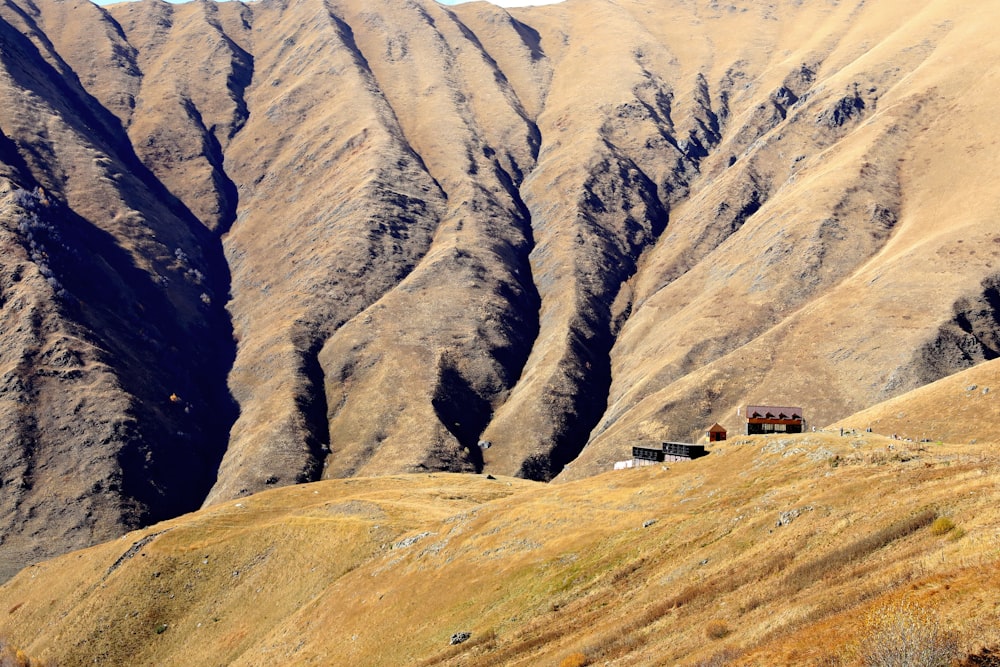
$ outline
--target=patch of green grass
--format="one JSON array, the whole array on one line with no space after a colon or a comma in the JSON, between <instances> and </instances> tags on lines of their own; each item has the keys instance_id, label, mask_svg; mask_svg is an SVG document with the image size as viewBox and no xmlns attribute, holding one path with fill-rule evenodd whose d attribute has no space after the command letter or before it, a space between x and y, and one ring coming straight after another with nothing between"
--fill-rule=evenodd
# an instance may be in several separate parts
<instances>
[{"instance_id":1,"label":"patch of green grass","mask_svg":"<svg viewBox=\"0 0 1000 667\"><path fill-rule=\"evenodd\" d=\"M954 530L956 526L952 520L947 517L942 516L937 518L931 525L931 533L938 536L944 535Z\"/></svg>"}]
</instances>

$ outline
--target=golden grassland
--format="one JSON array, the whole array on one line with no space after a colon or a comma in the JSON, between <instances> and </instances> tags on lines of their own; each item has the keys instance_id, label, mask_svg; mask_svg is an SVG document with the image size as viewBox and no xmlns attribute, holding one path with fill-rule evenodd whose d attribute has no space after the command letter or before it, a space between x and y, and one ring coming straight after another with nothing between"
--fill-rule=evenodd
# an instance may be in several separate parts
<instances>
[{"instance_id":1,"label":"golden grassland","mask_svg":"<svg viewBox=\"0 0 1000 667\"><path fill-rule=\"evenodd\" d=\"M389 665L723 664L852 664L870 610L904 601L957 634L963 654L1000 644L998 458L994 446L898 442L882 436L812 433L795 436L740 437L720 444L704 459L609 473L576 482L548 485L510 478L435 474L329 481L265 492L128 534L123 538L28 568L0 590L0 633L32 655L61 664L208 665L338 664ZM470 632L470 640L452 647L448 640L456 632Z\"/></svg>"},{"instance_id":2,"label":"golden grassland","mask_svg":"<svg viewBox=\"0 0 1000 667\"><path fill-rule=\"evenodd\" d=\"M834 424L833 428L842 427L859 430L870 428L876 432L896 435L903 439L960 442L1000 442L1000 360L985 362L859 412Z\"/></svg>"}]
</instances>

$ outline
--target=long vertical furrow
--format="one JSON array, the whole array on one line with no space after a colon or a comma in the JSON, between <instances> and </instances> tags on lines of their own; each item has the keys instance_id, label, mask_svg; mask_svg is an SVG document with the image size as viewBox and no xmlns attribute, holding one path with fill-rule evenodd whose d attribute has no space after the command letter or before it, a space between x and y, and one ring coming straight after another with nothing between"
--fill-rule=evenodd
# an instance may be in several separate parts
<instances>
[{"instance_id":1,"label":"long vertical furrow","mask_svg":"<svg viewBox=\"0 0 1000 667\"><path fill-rule=\"evenodd\" d=\"M536 225L537 245L531 257L542 300L539 335L520 382L482 436L494 446L486 451L486 463L501 472L548 480L577 455L603 410L610 379L609 353L614 339L615 314L612 305L621 286L635 270L635 263L643 246L651 242L666 224L667 213L651 180L629 159L606 145L607 159L594 166L584 184L573 220L559 219L558 230ZM536 212L532 219L545 219ZM537 203L529 198L529 207Z\"/></svg>"},{"instance_id":2,"label":"long vertical furrow","mask_svg":"<svg viewBox=\"0 0 1000 667\"><path fill-rule=\"evenodd\" d=\"M87 91L91 95L124 126L130 124L141 82L142 73L137 62L138 52L128 41L121 28L105 10L96 4L74 3L45 3L45 12L40 12L36 19L53 46Z\"/></svg>"},{"instance_id":3,"label":"long vertical furrow","mask_svg":"<svg viewBox=\"0 0 1000 667\"><path fill-rule=\"evenodd\" d=\"M317 1L256 8L253 20L254 42L267 45L255 51L254 84L247 89L249 120L227 149L227 166L240 191L240 210L226 244L233 277L231 311L240 346L229 384L242 409L216 484L208 503L275 485L315 478L335 435L328 425L324 386L329 373L319 361L326 340L408 275L426 252L444 212L444 195L408 144L356 41L356 32L343 18Z\"/></svg>"},{"instance_id":4,"label":"long vertical furrow","mask_svg":"<svg viewBox=\"0 0 1000 667\"><path fill-rule=\"evenodd\" d=\"M3 483L20 484L23 512L7 515L5 548L22 553L25 562L195 508L211 484L232 415L223 379L229 363L228 325L219 305L207 304L216 282L203 273L211 246L202 226L139 162L117 120L87 90L58 53L62 41L35 38L39 31L31 13L6 5L0 9L0 83L5 168L0 215L5 230L3 319L6 342L3 382L25 428L10 434L19 444L3 451L32 458L10 467L32 471ZM92 32L120 45L119 36L101 11L82 15ZM98 52L110 49L98 39Z\"/></svg>"},{"instance_id":5,"label":"long vertical furrow","mask_svg":"<svg viewBox=\"0 0 1000 667\"><path fill-rule=\"evenodd\" d=\"M482 437L493 445L484 454L488 469L548 480L578 455L605 408L611 378L610 354L618 329L632 308L628 284L644 251L653 245L666 228L671 204L683 197L698 172L701 153L685 146L672 115L673 87L649 69L672 60L667 48L639 37L640 46L608 58L616 67L590 73L586 80L576 78L572 72L554 78L545 114L538 120L543 139L538 165L523 187L532 219L536 244L531 256L533 275L541 297L540 333L521 377L506 403L499 409ZM644 29L612 7L596 22L613 32L625 24L641 36ZM579 100L578 87L587 87L587 109L562 108L567 100ZM571 45L561 57L572 64L578 56ZM718 137L704 134L700 146L707 147Z\"/></svg>"},{"instance_id":6,"label":"long vertical furrow","mask_svg":"<svg viewBox=\"0 0 1000 667\"><path fill-rule=\"evenodd\" d=\"M828 64L838 44L768 73L769 85L738 97L733 82L763 80L745 63L733 63L718 86L730 96L729 128L713 155L706 159L711 186L695 190L657 248L645 259L645 271L635 285L637 307L618 340L609 408L570 477L606 468L627 452L627 443L656 436L689 440L714 421L732 422L736 407L751 400L802 401L802 396L818 396L811 408L817 424L863 406L862 394L872 401L913 382L908 370L892 370L895 363L912 370L922 363L894 355L885 365L860 362L850 374L855 383L866 377L863 389L850 383L837 366L880 356L863 334L854 331L858 303L887 303L870 278L863 282L864 267L878 257L898 235L905 202L900 171L918 122L911 112L932 100L932 93L918 95L881 114L884 99L935 50L930 41L912 49L889 41L882 56L893 64L859 68L856 62ZM916 332L905 319L894 327L900 337L917 342ZM839 321L850 322L834 339L827 336ZM947 24L935 24L936 40L948 31ZM637 369L636 355L653 361ZM941 359L947 343L933 352Z\"/></svg>"},{"instance_id":7,"label":"long vertical furrow","mask_svg":"<svg viewBox=\"0 0 1000 667\"><path fill-rule=\"evenodd\" d=\"M500 84L510 89L516 97L516 106L521 108L529 119L535 121L542 110L550 88L553 72L552 64L542 44L542 38L539 32L529 25L516 19L506 10L490 3L466 3L451 7L452 11L473 36L476 44L487 54L489 61L495 65L494 75L502 79Z\"/></svg>"},{"instance_id":8,"label":"long vertical furrow","mask_svg":"<svg viewBox=\"0 0 1000 667\"><path fill-rule=\"evenodd\" d=\"M138 155L148 167L170 190L179 194L196 217L217 234L225 232L235 219L238 193L224 166L224 149L246 121L247 111L243 94L252 77L253 57L222 31L214 4L194 3L180 7L164 3L139 3L134 5L113 7L114 15L130 45L137 50L136 64L141 74L128 124L128 133Z\"/></svg>"},{"instance_id":9,"label":"long vertical furrow","mask_svg":"<svg viewBox=\"0 0 1000 667\"><path fill-rule=\"evenodd\" d=\"M494 411L518 377L536 332L538 303L527 260L531 242L527 210L517 196L516 183L533 165L535 131L515 95L479 42L450 12L435 5L407 5L405 13L395 6L372 4L362 12L344 14L381 90L391 105L402 135L448 198L430 251L401 284L331 338L320 358L327 373L331 450L326 475L336 475L422 469L476 470L482 467L477 439Z\"/></svg>"}]
</instances>

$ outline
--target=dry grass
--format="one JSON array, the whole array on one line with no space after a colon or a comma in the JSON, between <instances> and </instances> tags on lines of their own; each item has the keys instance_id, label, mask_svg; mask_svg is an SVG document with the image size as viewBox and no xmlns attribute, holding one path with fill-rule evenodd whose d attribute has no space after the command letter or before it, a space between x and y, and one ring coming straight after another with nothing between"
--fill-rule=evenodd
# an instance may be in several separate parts
<instances>
[{"instance_id":1,"label":"dry grass","mask_svg":"<svg viewBox=\"0 0 1000 667\"><path fill-rule=\"evenodd\" d=\"M958 657L958 643L956 635L942 628L939 619L931 612L905 599L892 604L882 605L868 612L863 621L862 634L853 652L865 667L945 667Z\"/></svg>"},{"instance_id":2,"label":"dry grass","mask_svg":"<svg viewBox=\"0 0 1000 667\"><path fill-rule=\"evenodd\" d=\"M943 536L949 533L955 529L956 527L952 520L947 517L938 517L931 525L931 532L935 535Z\"/></svg>"},{"instance_id":3,"label":"dry grass","mask_svg":"<svg viewBox=\"0 0 1000 667\"><path fill-rule=\"evenodd\" d=\"M917 530L930 524L935 520L935 511L925 510L911 517L907 517L873 533L865 536L820 557L805 563L796 568L785 577L783 583L786 594L793 594L808 586L816 584L829 574L841 571L850 564L860 560L895 541L908 536Z\"/></svg>"},{"instance_id":4,"label":"dry grass","mask_svg":"<svg viewBox=\"0 0 1000 667\"><path fill-rule=\"evenodd\" d=\"M830 451L844 458L885 447L878 436L855 447L832 436L805 435L792 438L751 438L695 463L614 473L579 482L547 486L512 479L442 475L335 481L268 492L214 508L28 570L0 590L0 603L13 611L0 621L0 630L40 657L80 666L99 656L165 665L221 662L236 665L321 663L363 665L398 664L472 666L557 664L578 653L594 664L831 664L864 629L865 613L905 594L956 632L960 649L969 653L1000 642L997 613L987 602L1000 581L995 530L1000 523L993 484L1000 467L989 446L937 447L914 460L866 464L865 457L831 470L826 462ZM940 513L961 522L967 533L962 540L941 539L929 528ZM135 542L160 533L111 572L110 568ZM792 522L776 528L777 516L795 507L802 510ZM467 642L449 647L449 636L462 630L473 634Z\"/></svg>"},{"instance_id":5,"label":"dry grass","mask_svg":"<svg viewBox=\"0 0 1000 667\"><path fill-rule=\"evenodd\" d=\"M227 379L241 409L212 501L298 479L325 462L331 476L475 465L464 448L483 428L498 445L484 453L489 471L510 473L550 443L582 443L604 404L613 408L566 478L602 472L638 435L689 437L713 420L731 421L733 407L757 397L804 397L817 425L968 362L954 344L951 356L918 353L995 272L996 83L968 60L996 61L996 3L927 0L916 13L902 0L874 3L754 2L734 12L706 0L678 3L587 2L513 11L523 24L479 3L448 10L432 2L260 3L243 13L243 5L117 3L107 14L88 4L41 0L27 11L39 27L22 29L69 76L70 88L44 84L53 73L38 59L19 59L3 81L4 156L28 161L13 171L35 174L126 253L124 264L152 272L188 236L188 209L223 238L230 265L218 257L219 280L232 277L228 307L239 354ZM966 420L940 401L893 419L913 438L931 415L959 428L964 441L987 434L995 394L962 395ZM127 364L150 372L186 362L159 358L183 339L199 340L202 302L190 285L177 335ZM72 434L84 423L100 423L85 443L111 422L78 418L61 399L78 394L61 385L17 406L40 405L38 416L73 415L43 431ZM122 118L89 137L91 122L73 118L79 86ZM41 453L33 475L65 465L53 479L93 486L61 453L85 449L68 445ZM822 121L849 90L866 95L865 115L838 129ZM220 183L239 195L238 219L227 235L218 227ZM149 190L127 173L128 141L163 186ZM774 101L788 78L809 68L792 86L801 101L778 113ZM97 354L113 383L134 346L121 344L122 354ZM13 347L6 362L37 357L31 341ZM94 528L57 502L51 518ZM693 153L682 146L717 121L721 124ZM164 446L153 469L184 467ZM442 405L464 414L478 413L474 425L438 413ZM869 452L865 463L893 464L895 455ZM84 337L107 342L122 336L104 328ZM95 528L115 531L123 519L111 518ZM150 304L125 302L120 310L137 312ZM114 468L114 451L93 458ZM21 25L15 2L4 16ZM24 531L54 529L40 519ZM125 405L142 398L115 391ZM168 190L182 202L159 204ZM41 506L19 502L29 517ZM182 300L177 279L168 298ZM125 385L146 385L140 372Z\"/></svg>"},{"instance_id":6,"label":"dry grass","mask_svg":"<svg viewBox=\"0 0 1000 667\"><path fill-rule=\"evenodd\" d=\"M577 652L569 655L562 659L559 664L559 667L584 667L589 664L589 660L585 654Z\"/></svg>"},{"instance_id":7,"label":"dry grass","mask_svg":"<svg viewBox=\"0 0 1000 667\"><path fill-rule=\"evenodd\" d=\"M706 624L705 629L705 635L708 639L715 640L723 639L733 632L724 621L713 619Z\"/></svg>"}]
</instances>

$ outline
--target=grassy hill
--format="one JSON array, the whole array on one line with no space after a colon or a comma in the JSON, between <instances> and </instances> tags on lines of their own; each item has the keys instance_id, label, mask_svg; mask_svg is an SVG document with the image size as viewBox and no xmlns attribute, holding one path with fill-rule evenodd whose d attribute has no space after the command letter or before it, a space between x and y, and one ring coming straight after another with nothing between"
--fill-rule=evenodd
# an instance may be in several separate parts
<instances>
[{"instance_id":1,"label":"grassy hill","mask_svg":"<svg viewBox=\"0 0 1000 667\"><path fill-rule=\"evenodd\" d=\"M448 8L428 0L266 0L250 3L121 3L103 9L83 0L7 0L0 5L0 578L21 571L0 589L0 636L34 656L64 665L568 665L857 664L885 620L913 621L965 656L1000 647L997 373L1000 333L997 223L998 3L943 0L808 2L585 0L508 11L482 2ZM756 401L804 404L813 423L834 422L832 430L795 436L735 437L701 460L609 473L636 439L686 437ZM93 543L91 547L20 570L25 563Z\"/></svg>"},{"instance_id":2,"label":"grassy hill","mask_svg":"<svg viewBox=\"0 0 1000 667\"><path fill-rule=\"evenodd\" d=\"M871 407L834 424L834 428L842 427L859 430L871 429L875 432L916 440L959 442L1000 442L1000 401L996 393L1000 388L1000 361L993 360L947 377L926 386Z\"/></svg>"},{"instance_id":3,"label":"grassy hill","mask_svg":"<svg viewBox=\"0 0 1000 667\"><path fill-rule=\"evenodd\" d=\"M1000 644L1000 556L997 484L1000 462L994 446L903 443L877 435L849 436L818 434L742 437L722 443L703 459L604 474L576 482L548 485L523 480L443 473L328 481L274 490L222 504L27 568L0 590L0 634L39 658L57 659L59 664L202 665L555 665L585 658L594 664L852 664L873 610L907 604L957 636L963 654ZM452 635L468 631L469 641L451 646Z\"/></svg>"}]
</instances>

